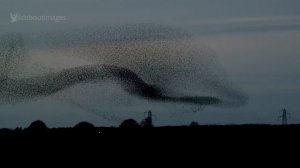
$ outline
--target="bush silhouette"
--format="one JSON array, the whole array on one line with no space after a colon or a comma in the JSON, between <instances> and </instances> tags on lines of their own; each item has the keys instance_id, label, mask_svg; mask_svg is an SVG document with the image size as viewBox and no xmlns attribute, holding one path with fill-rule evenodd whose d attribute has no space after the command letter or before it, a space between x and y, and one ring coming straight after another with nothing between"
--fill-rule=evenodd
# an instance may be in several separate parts
<instances>
[{"instance_id":1,"label":"bush silhouette","mask_svg":"<svg viewBox=\"0 0 300 168\"><path fill-rule=\"evenodd\" d=\"M86 122L81 122L77 124L74 126L75 133L76 132L82 134L88 134L93 133L95 132L96 128L93 124Z\"/></svg>"},{"instance_id":2,"label":"bush silhouette","mask_svg":"<svg viewBox=\"0 0 300 168\"><path fill-rule=\"evenodd\" d=\"M95 128L96 127L92 124L87 122L81 122L77 124L74 126L74 129L87 130L91 130Z\"/></svg>"},{"instance_id":3,"label":"bush silhouette","mask_svg":"<svg viewBox=\"0 0 300 168\"><path fill-rule=\"evenodd\" d=\"M121 123L119 127L122 128L139 128L140 126L136 120L132 119L128 119L126 120L125 120Z\"/></svg>"},{"instance_id":4,"label":"bush silhouette","mask_svg":"<svg viewBox=\"0 0 300 168\"><path fill-rule=\"evenodd\" d=\"M48 128L44 122L40 120L38 120L33 122L32 122L28 128L28 130L35 131L39 131L40 132L48 130Z\"/></svg>"},{"instance_id":5,"label":"bush silhouette","mask_svg":"<svg viewBox=\"0 0 300 168\"><path fill-rule=\"evenodd\" d=\"M199 126L199 123L195 121L191 122L190 126L192 127L196 127Z\"/></svg>"}]
</instances>

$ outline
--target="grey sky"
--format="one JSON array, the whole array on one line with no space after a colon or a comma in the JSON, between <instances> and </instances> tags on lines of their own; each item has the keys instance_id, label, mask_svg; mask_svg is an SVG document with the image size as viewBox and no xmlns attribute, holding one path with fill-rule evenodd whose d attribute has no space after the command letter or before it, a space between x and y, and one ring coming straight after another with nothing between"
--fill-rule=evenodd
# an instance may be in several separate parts
<instances>
[{"instance_id":1,"label":"grey sky","mask_svg":"<svg viewBox=\"0 0 300 168\"><path fill-rule=\"evenodd\" d=\"M15 0L0 0L0 35L8 32L39 31L46 31L58 29L67 29L72 27L89 26L96 26L127 23L148 23L163 24L180 27L188 31L201 40L206 45L213 49L229 75L235 82L249 94L249 104L241 108L220 108L208 107L196 113L191 112L181 107L177 107L178 111L172 112L168 111L171 105L161 105L151 104L126 110L141 111L140 113L124 112L124 114L114 113L122 118L131 117L139 120L143 118L143 113L149 106L158 117L157 123L161 125L170 124L188 124L192 121L197 121L202 124L255 123L276 123L278 112L283 107L287 108L292 114L291 122L300 123L300 107L299 103L300 87L300 67L300 0L150 0L104 0L100 1L92 0L48 0L44 1L38 0L19 1ZM60 101L48 98L35 102L0 107L0 127L6 127L25 126L35 119L41 119L51 126L71 126L83 119L98 125L118 125L117 121L110 121L86 112L82 109ZM58 22L25 22L10 23L10 13L14 13L35 15L66 16L66 21Z\"/></svg>"}]
</instances>

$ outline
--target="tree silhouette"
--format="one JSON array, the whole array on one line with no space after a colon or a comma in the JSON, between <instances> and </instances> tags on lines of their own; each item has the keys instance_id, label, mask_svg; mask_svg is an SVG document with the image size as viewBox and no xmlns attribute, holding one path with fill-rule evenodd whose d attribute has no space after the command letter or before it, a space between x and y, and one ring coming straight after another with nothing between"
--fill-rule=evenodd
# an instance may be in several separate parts
<instances>
[{"instance_id":1,"label":"tree silhouette","mask_svg":"<svg viewBox=\"0 0 300 168\"><path fill-rule=\"evenodd\" d=\"M87 122L81 122L77 124L73 127L76 129L93 129L96 127L92 124Z\"/></svg>"},{"instance_id":2,"label":"tree silhouette","mask_svg":"<svg viewBox=\"0 0 300 168\"><path fill-rule=\"evenodd\" d=\"M140 126L136 120L132 119L128 119L126 120L125 120L121 123L119 127L122 128L139 128Z\"/></svg>"},{"instance_id":3,"label":"tree silhouette","mask_svg":"<svg viewBox=\"0 0 300 168\"><path fill-rule=\"evenodd\" d=\"M38 120L33 122L32 122L28 128L28 130L42 132L48 130L48 128L44 122L40 120Z\"/></svg>"},{"instance_id":4,"label":"tree silhouette","mask_svg":"<svg viewBox=\"0 0 300 168\"><path fill-rule=\"evenodd\" d=\"M190 125L191 127L195 127L199 126L199 123L195 121L192 121Z\"/></svg>"},{"instance_id":5,"label":"tree silhouette","mask_svg":"<svg viewBox=\"0 0 300 168\"><path fill-rule=\"evenodd\" d=\"M95 132L96 128L93 124L86 122L81 122L79 123L74 126L74 130L82 134L82 133L87 134L87 133L91 133Z\"/></svg>"}]
</instances>

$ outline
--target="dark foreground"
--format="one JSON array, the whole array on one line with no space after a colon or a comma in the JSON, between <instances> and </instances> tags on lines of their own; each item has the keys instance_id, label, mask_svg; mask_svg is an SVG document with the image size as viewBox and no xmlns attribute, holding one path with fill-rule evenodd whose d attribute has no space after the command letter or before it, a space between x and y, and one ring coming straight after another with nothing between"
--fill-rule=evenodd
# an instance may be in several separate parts
<instances>
[{"instance_id":1,"label":"dark foreground","mask_svg":"<svg viewBox=\"0 0 300 168\"><path fill-rule=\"evenodd\" d=\"M45 142L58 143L70 142L79 143L87 142L92 143L104 142L106 141L119 143L128 142L139 142L143 141L160 142L168 141L180 143L183 142L201 142L205 143L208 142L212 143L213 142L217 144L237 142L241 142L245 140L250 140L253 142L265 142L269 141L272 142L289 140L291 142L300 140L299 136L300 134L300 125L227 125L223 126L219 125L185 126L175 126L153 127L150 128L136 127L121 128L117 127L94 127L87 125L83 125L82 127L64 128L28 128L22 129L18 128L14 129L0 129L0 141L5 141L13 143Z\"/></svg>"},{"instance_id":2,"label":"dark foreground","mask_svg":"<svg viewBox=\"0 0 300 168\"><path fill-rule=\"evenodd\" d=\"M300 125L288 125L284 126L268 125L238 125L216 126L175 126L171 127L135 128L122 128L94 127L87 125L82 125L81 127L67 128L54 128L50 129L42 127L10 130L4 129L0 129L0 136L1 152L7 156L19 156L33 158L45 158L44 154L49 155L52 157L65 159L66 156L79 159L71 159L70 162L79 161L83 158L87 158L96 162L108 161L113 158L131 158L132 163L136 162L137 158L142 158L148 161L147 157L156 157L166 161L166 158L170 158L168 162L176 163L178 161L185 161L181 158L186 157L191 161L202 163L208 160L204 158L227 158L235 164L238 157L248 160L249 163L260 159L265 161L270 155L277 156L279 158L283 155L287 157L296 153L300 150ZM208 164L220 164L217 160ZM115 159L111 164L119 162ZM278 159L271 158L272 162Z\"/></svg>"}]
</instances>

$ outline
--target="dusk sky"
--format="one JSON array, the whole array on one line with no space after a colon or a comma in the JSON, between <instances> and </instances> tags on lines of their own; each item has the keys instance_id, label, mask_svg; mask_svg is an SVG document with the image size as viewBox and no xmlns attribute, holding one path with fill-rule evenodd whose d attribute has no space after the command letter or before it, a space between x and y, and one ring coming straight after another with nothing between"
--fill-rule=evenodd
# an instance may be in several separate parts
<instances>
[{"instance_id":1,"label":"dusk sky","mask_svg":"<svg viewBox=\"0 0 300 168\"><path fill-rule=\"evenodd\" d=\"M114 83L103 84L77 85L72 88L59 93L67 95L72 101L67 101L56 95L42 98L37 100L0 106L0 127L25 127L35 120L39 119L44 121L49 127L72 126L81 121L87 121L96 125L117 126L124 119L133 118L140 122L144 117L144 112L150 110L156 115L155 125L186 125L195 120L200 124L245 124L250 123L277 124L281 122L277 119L281 109L286 108L290 114L289 123L300 123L300 117L300 28L300 0L150 0L58 0L29 0L25 2L14 0L0 0L0 35L16 32L26 33L45 32L60 30L68 31L70 29L86 27L97 27L120 24L138 24L142 23L163 25L179 28L191 34L194 40L199 41L213 53L228 79L248 95L248 103L240 107L223 107L205 106L199 109L194 106L183 106L172 103L162 103L150 102L130 96ZM65 51L55 51L56 55L47 55L48 49L46 52L30 50L28 55L31 56L31 64L45 69L65 68L80 65L92 64L88 60L84 60L77 57L68 57L64 55ZM40 21L35 20L31 21L20 20L12 24L10 14L16 14L20 15L43 16L58 16L64 19L57 22L52 20ZM119 107L109 102L119 96ZM89 97L94 101L82 104L84 97Z\"/></svg>"}]
</instances>

